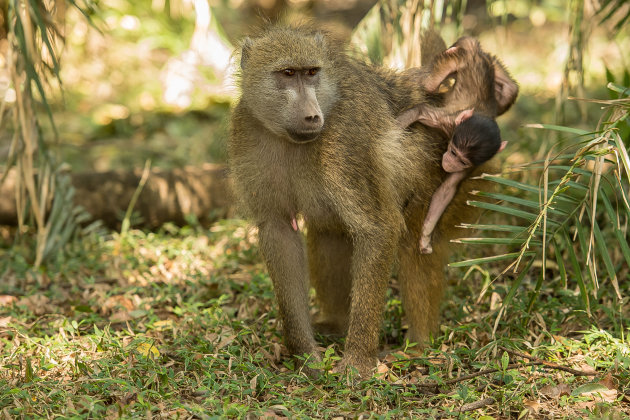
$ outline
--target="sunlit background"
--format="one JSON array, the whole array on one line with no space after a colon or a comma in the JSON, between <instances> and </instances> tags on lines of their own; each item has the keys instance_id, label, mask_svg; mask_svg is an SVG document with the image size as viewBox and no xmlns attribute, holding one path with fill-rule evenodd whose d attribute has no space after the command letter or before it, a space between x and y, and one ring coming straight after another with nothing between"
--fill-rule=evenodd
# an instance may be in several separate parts
<instances>
[{"instance_id":1,"label":"sunlit background","mask_svg":"<svg viewBox=\"0 0 630 420\"><path fill-rule=\"evenodd\" d=\"M54 112L60 135L59 149L75 170L102 170L142 165L150 156L154 165L168 167L225 161L226 120L230 105L236 96L230 59L234 47L243 36L255 32L265 20L280 16L283 21L312 19L339 36L349 39L355 26L376 2L368 0L344 1L273 0L210 0L136 1L104 0L90 22L76 9L68 8L63 26L67 43L59 45L63 94L52 88ZM449 44L465 33L478 37L484 48L500 57L520 84L521 94L515 108L498 121L513 132L525 123L554 123L557 116L555 102L559 95L571 42L568 2L556 0L535 2L512 1L468 2L466 11L456 19L446 14L440 31ZM599 24L587 1L583 34L584 96L606 98L606 69L620 77L628 62L622 51L629 51L630 37L626 31L619 33L613 29L614 21ZM586 119L575 104L568 103L565 122L586 128L599 118L595 104L586 106ZM513 133L508 135L511 152L527 152L527 143ZM15 101L15 93L6 82L0 85L7 102ZM569 74L571 85L577 86L576 74Z\"/></svg>"}]
</instances>

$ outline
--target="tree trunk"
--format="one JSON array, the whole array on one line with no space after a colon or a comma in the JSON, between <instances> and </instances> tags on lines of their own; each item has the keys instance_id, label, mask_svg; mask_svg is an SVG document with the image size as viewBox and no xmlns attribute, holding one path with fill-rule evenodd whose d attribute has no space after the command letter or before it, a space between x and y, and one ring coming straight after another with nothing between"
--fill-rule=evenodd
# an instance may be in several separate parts
<instances>
[{"instance_id":1,"label":"tree trunk","mask_svg":"<svg viewBox=\"0 0 630 420\"><path fill-rule=\"evenodd\" d=\"M133 209L142 219L141 226L148 228L156 228L168 221L181 226L186 223L185 216L193 213L202 225L208 225L218 219L231 215L233 207L226 167L222 165L209 165L170 170L152 169ZM74 202L87 210L95 220L100 219L107 227L118 229L133 195L138 187L142 174L141 168L131 171L116 171L70 174L75 191ZM17 225L17 215L14 190L16 177L15 170L11 170L4 182L0 186L0 224Z\"/></svg>"}]
</instances>

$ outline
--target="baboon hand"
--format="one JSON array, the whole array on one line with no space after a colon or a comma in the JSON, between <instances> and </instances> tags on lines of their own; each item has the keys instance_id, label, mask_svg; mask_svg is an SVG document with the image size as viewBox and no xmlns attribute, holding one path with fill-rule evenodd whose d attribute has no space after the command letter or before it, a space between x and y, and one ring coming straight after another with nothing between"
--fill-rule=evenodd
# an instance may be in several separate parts
<instances>
[{"instance_id":1,"label":"baboon hand","mask_svg":"<svg viewBox=\"0 0 630 420\"><path fill-rule=\"evenodd\" d=\"M420 240L420 253L423 254L431 254L432 252L431 239L429 236L422 236Z\"/></svg>"}]
</instances>

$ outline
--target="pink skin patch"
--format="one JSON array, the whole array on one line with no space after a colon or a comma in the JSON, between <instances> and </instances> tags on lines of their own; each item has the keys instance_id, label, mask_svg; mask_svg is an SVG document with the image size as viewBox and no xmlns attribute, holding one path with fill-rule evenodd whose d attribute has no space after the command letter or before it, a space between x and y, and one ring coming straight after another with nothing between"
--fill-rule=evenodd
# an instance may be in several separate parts
<instances>
[{"instance_id":1,"label":"pink skin patch","mask_svg":"<svg viewBox=\"0 0 630 420\"><path fill-rule=\"evenodd\" d=\"M465 110L459 113L456 118L455 123L457 125L458 125L465 121L471 117L472 117L474 112L474 108L470 108L472 109Z\"/></svg>"},{"instance_id":2,"label":"pink skin patch","mask_svg":"<svg viewBox=\"0 0 630 420\"><path fill-rule=\"evenodd\" d=\"M291 221L291 225L294 231L297 232L298 230L298 226L297 221L295 217L292 217Z\"/></svg>"}]
</instances>

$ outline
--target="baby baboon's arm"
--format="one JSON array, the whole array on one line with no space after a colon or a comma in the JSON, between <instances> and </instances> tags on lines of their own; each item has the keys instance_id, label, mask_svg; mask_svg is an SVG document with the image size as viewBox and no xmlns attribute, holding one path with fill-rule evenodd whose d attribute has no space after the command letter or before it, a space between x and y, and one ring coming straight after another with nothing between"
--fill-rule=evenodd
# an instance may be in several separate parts
<instances>
[{"instance_id":1,"label":"baby baboon's arm","mask_svg":"<svg viewBox=\"0 0 630 420\"><path fill-rule=\"evenodd\" d=\"M396 118L402 128L406 128L412 124L417 121L421 114L420 107L414 107L404 111Z\"/></svg>"},{"instance_id":2,"label":"baby baboon's arm","mask_svg":"<svg viewBox=\"0 0 630 420\"><path fill-rule=\"evenodd\" d=\"M468 171L461 171L448 174L449 175L433 194L429 209L424 221L420 243L420 252L424 254L428 254L432 253L431 240L432 233L437 223L456 193L457 187L462 180L466 178Z\"/></svg>"}]
</instances>

